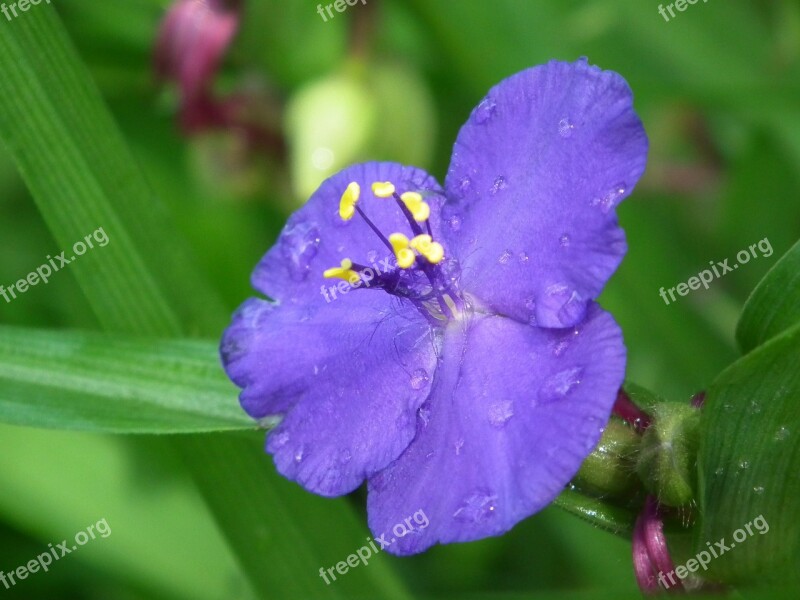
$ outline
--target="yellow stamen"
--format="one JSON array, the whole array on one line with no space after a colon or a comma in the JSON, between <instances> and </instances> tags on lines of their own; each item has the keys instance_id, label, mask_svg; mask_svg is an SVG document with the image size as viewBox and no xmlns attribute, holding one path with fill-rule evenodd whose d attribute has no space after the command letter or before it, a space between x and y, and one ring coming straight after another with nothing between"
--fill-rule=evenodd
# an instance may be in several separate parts
<instances>
[{"instance_id":1,"label":"yellow stamen","mask_svg":"<svg viewBox=\"0 0 800 600\"><path fill-rule=\"evenodd\" d=\"M341 262L340 267L331 268L324 271L323 276L328 279L337 278L344 280L352 284L359 279L358 273L352 269L352 261L348 259L343 259Z\"/></svg>"},{"instance_id":2,"label":"yellow stamen","mask_svg":"<svg viewBox=\"0 0 800 600\"><path fill-rule=\"evenodd\" d=\"M431 264L437 264L442 261L444 254L443 246L439 243L433 241L430 235L425 234L421 234L410 240L409 245L427 259Z\"/></svg>"},{"instance_id":3,"label":"yellow stamen","mask_svg":"<svg viewBox=\"0 0 800 600\"><path fill-rule=\"evenodd\" d=\"M390 182L374 182L372 185L372 191L375 196L381 198L388 198L392 196L395 192L395 186Z\"/></svg>"},{"instance_id":4,"label":"yellow stamen","mask_svg":"<svg viewBox=\"0 0 800 600\"><path fill-rule=\"evenodd\" d=\"M346 221L351 219L355 213L355 208L360 196L360 185L356 182L351 182L346 189L341 198L339 212L341 218Z\"/></svg>"},{"instance_id":5,"label":"yellow stamen","mask_svg":"<svg viewBox=\"0 0 800 600\"><path fill-rule=\"evenodd\" d=\"M416 192L406 192L401 195L401 199L416 221L421 222L426 222L430 215L430 208L428 204L424 202L421 195Z\"/></svg>"},{"instance_id":6,"label":"yellow stamen","mask_svg":"<svg viewBox=\"0 0 800 600\"><path fill-rule=\"evenodd\" d=\"M404 269L409 268L415 263L416 257L412 249L409 248L409 239L404 235L400 233L395 233L389 236L389 241L393 248L398 266Z\"/></svg>"}]
</instances>

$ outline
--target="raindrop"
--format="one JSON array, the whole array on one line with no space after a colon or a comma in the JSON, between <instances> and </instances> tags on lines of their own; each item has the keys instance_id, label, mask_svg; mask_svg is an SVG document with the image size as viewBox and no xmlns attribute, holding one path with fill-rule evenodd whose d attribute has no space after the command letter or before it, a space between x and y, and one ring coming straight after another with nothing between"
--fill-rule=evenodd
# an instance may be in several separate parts
<instances>
[{"instance_id":1,"label":"raindrop","mask_svg":"<svg viewBox=\"0 0 800 600\"><path fill-rule=\"evenodd\" d=\"M284 431L279 433L272 434L270 437L271 445L274 450L281 448L288 443L290 438L288 433Z\"/></svg>"},{"instance_id":2,"label":"raindrop","mask_svg":"<svg viewBox=\"0 0 800 600\"><path fill-rule=\"evenodd\" d=\"M760 495L764 493L764 487L762 486L754 486L753 490L755 494L756 494Z\"/></svg>"},{"instance_id":3,"label":"raindrop","mask_svg":"<svg viewBox=\"0 0 800 600\"><path fill-rule=\"evenodd\" d=\"M458 509L454 512L453 517L457 520L464 523L480 523L495 514L496 508L497 496L485 489L479 489L464 499Z\"/></svg>"},{"instance_id":4,"label":"raindrop","mask_svg":"<svg viewBox=\"0 0 800 600\"><path fill-rule=\"evenodd\" d=\"M455 454L459 456L462 448L463 448L464 444L464 439L462 438L458 438L454 443Z\"/></svg>"},{"instance_id":5,"label":"raindrop","mask_svg":"<svg viewBox=\"0 0 800 600\"><path fill-rule=\"evenodd\" d=\"M750 464L748 460L743 459L739 461L738 465L740 470L745 470L749 468Z\"/></svg>"},{"instance_id":6,"label":"raindrop","mask_svg":"<svg viewBox=\"0 0 800 600\"><path fill-rule=\"evenodd\" d=\"M493 405L489 408L488 419L491 425L497 428L501 428L514 416L513 401L504 400Z\"/></svg>"},{"instance_id":7,"label":"raindrop","mask_svg":"<svg viewBox=\"0 0 800 600\"><path fill-rule=\"evenodd\" d=\"M448 224L453 231L458 231L461 226L461 219L458 215L454 215L448 220Z\"/></svg>"},{"instance_id":8,"label":"raindrop","mask_svg":"<svg viewBox=\"0 0 800 600\"><path fill-rule=\"evenodd\" d=\"M574 130L574 126L569 119L565 117L560 120L558 124L558 131L560 136L567 138L571 136Z\"/></svg>"},{"instance_id":9,"label":"raindrop","mask_svg":"<svg viewBox=\"0 0 800 600\"><path fill-rule=\"evenodd\" d=\"M418 414L423 423L423 424L426 428L428 424L430 419L430 410L427 408L420 408L418 412Z\"/></svg>"},{"instance_id":10,"label":"raindrop","mask_svg":"<svg viewBox=\"0 0 800 600\"><path fill-rule=\"evenodd\" d=\"M529 261L529 257L527 253L523 251L518 254L518 256L519 262L524 264L528 262Z\"/></svg>"},{"instance_id":11,"label":"raindrop","mask_svg":"<svg viewBox=\"0 0 800 600\"><path fill-rule=\"evenodd\" d=\"M340 459L341 463L346 464L350 462L352 458L352 455L349 449L343 449L340 454Z\"/></svg>"},{"instance_id":12,"label":"raindrop","mask_svg":"<svg viewBox=\"0 0 800 600\"><path fill-rule=\"evenodd\" d=\"M426 370L420 368L415 370L412 375L410 382L412 389L416 390L420 390L424 388L429 380L429 376Z\"/></svg>"},{"instance_id":13,"label":"raindrop","mask_svg":"<svg viewBox=\"0 0 800 600\"><path fill-rule=\"evenodd\" d=\"M775 434L774 439L777 441L782 441L786 440L789 436L790 432L788 428L782 425Z\"/></svg>"},{"instance_id":14,"label":"raindrop","mask_svg":"<svg viewBox=\"0 0 800 600\"><path fill-rule=\"evenodd\" d=\"M619 183L601 197L597 197L592 200L592 205L600 208L602 212L606 213L608 212L617 205L627 190L626 183Z\"/></svg>"},{"instance_id":15,"label":"raindrop","mask_svg":"<svg viewBox=\"0 0 800 600\"><path fill-rule=\"evenodd\" d=\"M509 261L512 255L510 251L505 249L498 259L499 264L507 264Z\"/></svg>"},{"instance_id":16,"label":"raindrop","mask_svg":"<svg viewBox=\"0 0 800 600\"><path fill-rule=\"evenodd\" d=\"M476 123L483 124L490 120L496 114L496 102L491 97L487 96L478 104L473 116Z\"/></svg>"},{"instance_id":17,"label":"raindrop","mask_svg":"<svg viewBox=\"0 0 800 600\"><path fill-rule=\"evenodd\" d=\"M761 412L762 408L760 404L755 400L750 401L750 407L749 412L752 414L756 414L760 412Z\"/></svg>"},{"instance_id":18,"label":"raindrop","mask_svg":"<svg viewBox=\"0 0 800 600\"><path fill-rule=\"evenodd\" d=\"M296 463L300 463L303 459L305 455L306 451L305 452L305 447L301 445L295 452L294 457L294 459Z\"/></svg>"},{"instance_id":19,"label":"raindrop","mask_svg":"<svg viewBox=\"0 0 800 600\"><path fill-rule=\"evenodd\" d=\"M367 258L370 263L373 263L378 260L379 256L379 252L375 250L371 250L367 252Z\"/></svg>"},{"instance_id":20,"label":"raindrop","mask_svg":"<svg viewBox=\"0 0 800 600\"><path fill-rule=\"evenodd\" d=\"M307 278L311 270L311 262L317 254L320 241L319 232L316 226L304 222L289 229L282 235L282 252L284 260L289 264L291 277L296 281L301 281Z\"/></svg>"},{"instance_id":21,"label":"raindrop","mask_svg":"<svg viewBox=\"0 0 800 600\"><path fill-rule=\"evenodd\" d=\"M502 176L498 176L494 181L490 190L490 194L494 195L503 190L506 189L507 185L506 179Z\"/></svg>"},{"instance_id":22,"label":"raindrop","mask_svg":"<svg viewBox=\"0 0 800 600\"><path fill-rule=\"evenodd\" d=\"M570 244L570 238L567 234L563 234L559 239L559 242L560 246L564 247L568 247Z\"/></svg>"},{"instance_id":23,"label":"raindrop","mask_svg":"<svg viewBox=\"0 0 800 600\"><path fill-rule=\"evenodd\" d=\"M466 176L461 179L459 183L459 190L461 191L462 195L467 193L471 189L472 185L472 181L470 177Z\"/></svg>"},{"instance_id":24,"label":"raindrop","mask_svg":"<svg viewBox=\"0 0 800 600\"><path fill-rule=\"evenodd\" d=\"M716 476L720 476L724 474L724 468L722 467L718 467L714 472L714 473Z\"/></svg>"},{"instance_id":25,"label":"raindrop","mask_svg":"<svg viewBox=\"0 0 800 600\"><path fill-rule=\"evenodd\" d=\"M575 367L563 370L548 378L539 389L539 399L544 402L549 402L559 400L567 396L576 386L580 384L580 378L583 372L583 367Z\"/></svg>"},{"instance_id":26,"label":"raindrop","mask_svg":"<svg viewBox=\"0 0 800 600\"><path fill-rule=\"evenodd\" d=\"M565 340L561 340L554 344L553 349L553 356L560 357L564 353L569 346L569 342Z\"/></svg>"}]
</instances>

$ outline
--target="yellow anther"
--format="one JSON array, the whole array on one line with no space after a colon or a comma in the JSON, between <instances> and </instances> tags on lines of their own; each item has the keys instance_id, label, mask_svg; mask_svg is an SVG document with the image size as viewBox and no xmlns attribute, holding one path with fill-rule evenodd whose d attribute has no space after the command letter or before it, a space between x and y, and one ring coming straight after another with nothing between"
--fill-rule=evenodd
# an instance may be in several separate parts
<instances>
[{"instance_id":1,"label":"yellow anther","mask_svg":"<svg viewBox=\"0 0 800 600\"><path fill-rule=\"evenodd\" d=\"M430 208L428 204L424 202L421 195L416 192L406 192L401 195L401 199L416 221L421 222L426 222L430 215Z\"/></svg>"},{"instance_id":2,"label":"yellow anther","mask_svg":"<svg viewBox=\"0 0 800 600\"><path fill-rule=\"evenodd\" d=\"M346 189L341 198L340 202L339 213L341 218L346 221L351 219L355 213L355 209L360 196L360 185L356 182L351 182Z\"/></svg>"},{"instance_id":3,"label":"yellow anther","mask_svg":"<svg viewBox=\"0 0 800 600\"><path fill-rule=\"evenodd\" d=\"M408 246L410 245L409 240L406 236L400 233L395 233L389 236L389 241L393 248L398 266L404 269L409 268L415 263L416 257L413 250Z\"/></svg>"},{"instance_id":4,"label":"yellow anther","mask_svg":"<svg viewBox=\"0 0 800 600\"><path fill-rule=\"evenodd\" d=\"M358 273L352 269L352 261L348 259L343 259L341 262L340 267L331 268L324 271L323 276L328 279L337 278L344 280L352 284L359 279Z\"/></svg>"},{"instance_id":5,"label":"yellow anther","mask_svg":"<svg viewBox=\"0 0 800 600\"><path fill-rule=\"evenodd\" d=\"M425 234L421 234L410 240L409 245L428 260L431 264L438 264L444 258L444 250L441 244L433 241L430 235Z\"/></svg>"},{"instance_id":6,"label":"yellow anther","mask_svg":"<svg viewBox=\"0 0 800 600\"><path fill-rule=\"evenodd\" d=\"M372 185L372 191L375 196L381 198L388 198L392 196L395 192L395 186L390 182L374 182Z\"/></svg>"}]
</instances>

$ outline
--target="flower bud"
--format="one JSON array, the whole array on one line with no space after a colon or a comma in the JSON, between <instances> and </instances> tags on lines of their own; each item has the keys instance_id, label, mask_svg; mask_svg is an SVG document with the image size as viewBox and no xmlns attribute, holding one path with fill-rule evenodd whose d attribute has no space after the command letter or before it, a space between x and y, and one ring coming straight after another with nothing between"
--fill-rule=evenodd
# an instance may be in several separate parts
<instances>
[{"instance_id":1,"label":"flower bud","mask_svg":"<svg viewBox=\"0 0 800 600\"><path fill-rule=\"evenodd\" d=\"M636 469L639 476L649 491L655 495L660 503L669 506L677 507L690 504L695 497L697 478L696 467L700 414L698 410L688 405L665 403L653 407L653 421L643 436L640 453Z\"/></svg>"},{"instance_id":2,"label":"flower bud","mask_svg":"<svg viewBox=\"0 0 800 600\"><path fill-rule=\"evenodd\" d=\"M327 76L304 87L289 102L286 114L286 132L290 147L290 161L294 193L300 201L305 201L323 181L349 164L374 159L424 165L428 162L433 148L435 118L431 100L423 82L412 72L394 65L380 64L369 66L353 61L338 73Z\"/></svg>"}]
</instances>

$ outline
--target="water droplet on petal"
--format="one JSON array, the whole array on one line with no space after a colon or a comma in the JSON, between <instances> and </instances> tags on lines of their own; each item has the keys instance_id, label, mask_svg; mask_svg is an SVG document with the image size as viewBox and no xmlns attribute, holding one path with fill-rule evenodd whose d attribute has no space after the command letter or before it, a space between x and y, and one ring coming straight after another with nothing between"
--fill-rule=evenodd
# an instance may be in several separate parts
<instances>
[{"instance_id":1,"label":"water droplet on petal","mask_svg":"<svg viewBox=\"0 0 800 600\"><path fill-rule=\"evenodd\" d=\"M289 442L290 438L289 434L284 431L277 433L271 434L270 437L271 447L275 450L279 449L286 445Z\"/></svg>"},{"instance_id":2,"label":"water droplet on petal","mask_svg":"<svg viewBox=\"0 0 800 600\"><path fill-rule=\"evenodd\" d=\"M567 234L563 234L559 239L559 242L560 246L564 247L568 247L570 244L570 238Z\"/></svg>"},{"instance_id":3,"label":"water droplet on petal","mask_svg":"<svg viewBox=\"0 0 800 600\"><path fill-rule=\"evenodd\" d=\"M467 193L472 187L472 181L469 176L465 176L460 180L459 185L459 189L462 195Z\"/></svg>"},{"instance_id":4,"label":"water droplet on petal","mask_svg":"<svg viewBox=\"0 0 800 600\"><path fill-rule=\"evenodd\" d=\"M412 374L410 382L412 389L416 390L420 390L424 388L429 380L429 376L426 370L420 368L415 370Z\"/></svg>"},{"instance_id":5,"label":"water droplet on petal","mask_svg":"<svg viewBox=\"0 0 800 600\"><path fill-rule=\"evenodd\" d=\"M483 124L490 120L496 114L496 102L491 97L487 96L479 103L473 114L473 117L476 123Z\"/></svg>"},{"instance_id":6,"label":"water droplet on petal","mask_svg":"<svg viewBox=\"0 0 800 600\"><path fill-rule=\"evenodd\" d=\"M344 464L346 464L350 462L352 458L352 455L349 449L343 449L340 454L340 462Z\"/></svg>"},{"instance_id":7,"label":"water droplet on petal","mask_svg":"<svg viewBox=\"0 0 800 600\"><path fill-rule=\"evenodd\" d=\"M561 340L553 345L553 356L560 357L566 351L569 346L569 342L566 340Z\"/></svg>"},{"instance_id":8,"label":"water droplet on petal","mask_svg":"<svg viewBox=\"0 0 800 600\"><path fill-rule=\"evenodd\" d=\"M379 252L375 250L371 250L367 252L367 258L370 263L372 263L378 260L379 256Z\"/></svg>"},{"instance_id":9,"label":"water droplet on petal","mask_svg":"<svg viewBox=\"0 0 800 600\"><path fill-rule=\"evenodd\" d=\"M488 419L491 425L497 428L501 428L514 416L513 401L505 400L494 404L489 408Z\"/></svg>"},{"instance_id":10,"label":"water droplet on petal","mask_svg":"<svg viewBox=\"0 0 800 600\"><path fill-rule=\"evenodd\" d=\"M600 208L603 213L607 213L618 204L627 190L627 187L625 183L619 183L600 197L596 197L593 199L591 204Z\"/></svg>"},{"instance_id":11,"label":"water droplet on petal","mask_svg":"<svg viewBox=\"0 0 800 600\"><path fill-rule=\"evenodd\" d=\"M497 500L497 496L490 491L485 489L478 489L464 499L458 509L454 512L453 517L457 520L464 523L479 523L483 522L488 518L496 514Z\"/></svg>"},{"instance_id":12,"label":"water droplet on petal","mask_svg":"<svg viewBox=\"0 0 800 600\"><path fill-rule=\"evenodd\" d=\"M781 441L786 440L789 436L790 432L788 428L783 426L776 431L774 438L777 441Z\"/></svg>"},{"instance_id":13,"label":"water droplet on petal","mask_svg":"<svg viewBox=\"0 0 800 600\"><path fill-rule=\"evenodd\" d=\"M448 224L452 231L458 231L461 226L461 218L457 215L452 215L448 221Z\"/></svg>"},{"instance_id":14,"label":"water droplet on petal","mask_svg":"<svg viewBox=\"0 0 800 600\"><path fill-rule=\"evenodd\" d=\"M564 398L576 387L580 384L580 378L583 372L583 367L573 367L561 371L549 377L540 388L538 396L541 402L550 402L560 400Z\"/></svg>"},{"instance_id":15,"label":"water droplet on petal","mask_svg":"<svg viewBox=\"0 0 800 600\"><path fill-rule=\"evenodd\" d=\"M566 138L570 137L573 134L574 126L569 119L565 117L560 120L558 124L558 131L560 136Z\"/></svg>"},{"instance_id":16,"label":"water droplet on petal","mask_svg":"<svg viewBox=\"0 0 800 600\"><path fill-rule=\"evenodd\" d=\"M506 189L507 185L506 179L502 176L498 176L494 181L490 190L490 194L495 195L500 191Z\"/></svg>"},{"instance_id":17,"label":"water droplet on petal","mask_svg":"<svg viewBox=\"0 0 800 600\"><path fill-rule=\"evenodd\" d=\"M745 470L749 468L750 464L748 460L743 459L739 461L738 465L740 470Z\"/></svg>"},{"instance_id":18,"label":"water droplet on petal","mask_svg":"<svg viewBox=\"0 0 800 600\"><path fill-rule=\"evenodd\" d=\"M756 494L760 495L764 493L764 487L762 486L754 486L753 490L755 494Z\"/></svg>"},{"instance_id":19,"label":"water droplet on petal","mask_svg":"<svg viewBox=\"0 0 800 600\"><path fill-rule=\"evenodd\" d=\"M430 414L431 414L429 409L424 407L419 409L418 413L419 417L422 421L424 426L427 427L430 419Z\"/></svg>"},{"instance_id":20,"label":"water droplet on petal","mask_svg":"<svg viewBox=\"0 0 800 600\"><path fill-rule=\"evenodd\" d=\"M454 443L455 454L459 456L462 448L463 448L464 444L464 439L462 438L458 438Z\"/></svg>"},{"instance_id":21,"label":"water droplet on petal","mask_svg":"<svg viewBox=\"0 0 800 600\"><path fill-rule=\"evenodd\" d=\"M505 249L498 259L499 264L507 264L509 261L511 257L511 251Z\"/></svg>"},{"instance_id":22,"label":"water droplet on petal","mask_svg":"<svg viewBox=\"0 0 800 600\"><path fill-rule=\"evenodd\" d=\"M312 259L317 255L320 240L319 231L316 226L308 223L302 223L289 229L283 234L281 244L283 258L289 266L292 279L299 281L306 279L310 272Z\"/></svg>"},{"instance_id":23,"label":"water droplet on petal","mask_svg":"<svg viewBox=\"0 0 800 600\"><path fill-rule=\"evenodd\" d=\"M518 259L520 263L524 264L528 262L529 260L529 255L525 252L523 251L518 254Z\"/></svg>"},{"instance_id":24,"label":"water droplet on petal","mask_svg":"<svg viewBox=\"0 0 800 600\"><path fill-rule=\"evenodd\" d=\"M304 458L306 454L306 451L305 446L301 445L301 446L297 448L294 455L294 459L296 463L300 463Z\"/></svg>"}]
</instances>

